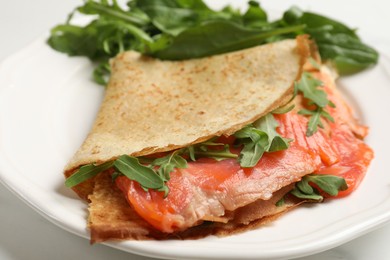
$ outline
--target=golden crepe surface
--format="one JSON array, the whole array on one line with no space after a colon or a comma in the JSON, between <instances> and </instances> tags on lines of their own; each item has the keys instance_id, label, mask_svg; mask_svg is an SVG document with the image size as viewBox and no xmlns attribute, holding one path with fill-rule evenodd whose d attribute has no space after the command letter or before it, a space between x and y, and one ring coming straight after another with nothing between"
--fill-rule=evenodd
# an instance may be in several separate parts
<instances>
[{"instance_id":1,"label":"golden crepe surface","mask_svg":"<svg viewBox=\"0 0 390 260\"><path fill-rule=\"evenodd\" d=\"M230 53L198 59L179 61L163 61L141 55L132 51L121 53L111 61L111 76L103 102L92 129L83 144L65 168L65 176L69 176L82 165L93 163L100 163L115 159L124 154L136 156L171 150L207 140L212 137L231 134L283 104L290 99L293 92L293 82L299 78L302 66L310 52L307 37L299 37L295 40L287 40ZM75 191L84 199L91 193L94 183L90 180L75 187Z\"/></svg>"}]
</instances>

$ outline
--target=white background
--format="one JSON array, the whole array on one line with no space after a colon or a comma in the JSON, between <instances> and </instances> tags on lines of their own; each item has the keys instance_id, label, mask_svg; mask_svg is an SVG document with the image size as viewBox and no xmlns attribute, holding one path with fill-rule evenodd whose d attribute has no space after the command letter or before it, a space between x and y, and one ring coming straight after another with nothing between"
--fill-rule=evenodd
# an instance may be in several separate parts
<instances>
[{"instance_id":1,"label":"white background","mask_svg":"<svg viewBox=\"0 0 390 260\"><path fill-rule=\"evenodd\" d=\"M51 259L84 259L88 260L115 259L151 259L134 255L101 245L90 246L87 240L78 237L63 230L46 220L22 202L14 195L0 184L0 260ZM0 61L27 45L39 36L47 34L50 28L66 20L66 15L76 6L80 4L82 0L16 0L10 1L0 0ZM389 3L381 0L362 1L344 0L304 0L298 1L276 0L263 0L262 5L267 9L284 10L295 4L305 10L310 10L328 15L346 23L352 27L357 28L363 39L376 46L380 47L382 51L390 53L390 34L388 28L390 24ZM390 248L388 242L390 238L390 223L376 230L343 245L328 251L301 259L355 259L359 260L368 259L390 259ZM213 5L218 5L215 0Z\"/></svg>"}]
</instances>

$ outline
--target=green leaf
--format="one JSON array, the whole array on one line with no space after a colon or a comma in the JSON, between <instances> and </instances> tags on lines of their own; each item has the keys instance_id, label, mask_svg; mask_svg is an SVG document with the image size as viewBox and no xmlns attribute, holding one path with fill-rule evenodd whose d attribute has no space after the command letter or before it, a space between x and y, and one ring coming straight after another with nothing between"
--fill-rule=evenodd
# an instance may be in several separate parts
<instances>
[{"instance_id":1,"label":"green leaf","mask_svg":"<svg viewBox=\"0 0 390 260\"><path fill-rule=\"evenodd\" d=\"M301 77L300 81L295 83L296 89L303 93L304 97L309 100L309 102L317 107L312 110L302 109L297 113L304 115L310 116L307 129L306 136L310 137L318 131L318 127L323 128L323 124L321 120L323 118L331 122L335 122L333 118L325 109L326 106L336 107L333 103L329 101L326 93L322 88L322 82L316 79L308 72L304 72Z\"/></svg>"},{"instance_id":2,"label":"green leaf","mask_svg":"<svg viewBox=\"0 0 390 260\"><path fill-rule=\"evenodd\" d=\"M175 170L175 165L173 164L163 164L158 168L157 173L163 180L164 181L169 181L170 179L170 173Z\"/></svg>"},{"instance_id":3,"label":"green leaf","mask_svg":"<svg viewBox=\"0 0 390 260\"><path fill-rule=\"evenodd\" d=\"M323 196L320 195L315 193L308 194L304 193L300 190L296 188L295 188L289 193L291 194L298 198L306 200L310 200L318 202L322 202L323 200Z\"/></svg>"},{"instance_id":4,"label":"green leaf","mask_svg":"<svg viewBox=\"0 0 390 260\"><path fill-rule=\"evenodd\" d=\"M306 25L304 30L300 32L297 31L295 35L305 33L310 35L315 41L319 49L322 59L331 61L336 67L339 73L343 75L355 73L374 65L378 62L378 52L371 47L362 42L357 35L355 29L352 29L338 21L321 15L309 12L304 12L297 7L292 7L284 13L283 20L279 23L283 26L288 26L302 24Z\"/></svg>"},{"instance_id":5,"label":"green leaf","mask_svg":"<svg viewBox=\"0 0 390 260\"><path fill-rule=\"evenodd\" d=\"M342 23L328 17L322 16L322 15L310 12L305 12L296 6L293 6L284 13L283 18L288 24L306 24L307 28L310 29L322 28L324 26L330 27L333 33L342 33L353 37L358 38L356 34L355 30L351 29Z\"/></svg>"},{"instance_id":6,"label":"green leaf","mask_svg":"<svg viewBox=\"0 0 390 260\"><path fill-rule=\"evenodd\" d=\"M216 143L212 140L210 140L205 142L187 147L191 150L186 151L189 153L190 157L192 160L196 160L196 157L203 157L212 158L218 161L219 161L231 158L237 158L238 156L230 151L230 148L228 144L218 143Z\"/></svg>"},{"instance_id":7,"label":"green leaf","mask_svg":"<svg viewBox=\"0 0 390 260\"><path fill-rule=\"evenodd\" d=\"M85 4L77 9L80 13L91 15L98 15L102 17L109 18L114 20L123 21L138 26L146 25L149 21L147 16L139 12L127 12L120 8L118 4L114 1L113 5L105 4L101 0L101 3L91 0L87 0Z\"/></svg>"},{"instance_id":8,"label":"green leaf","mask_svg":"<svg viewBox=\"0 0 390 260\"><path fill-rule=\"evenodd\" d=\"M326 92L319 88L324 84L319 80L314 78L310 73L306 72L303 72L300 81L296 83L297 85L298 90L302 92L305 98L309 99L311 101L319 107L324 107L328 105L329 101Z\"/></svg>"},{"instance_id":9,"label":"green leaf","mask_svg":"<svg viewBox=\"0 0 390 260\"><path fill-rule=\"evenodd\" d=\"M290 140L282 137L277 133L276 129L278 126L278 122L275 120L273 115L270 113L265 116L254 122L252 126L248 126L236 132L234 135L237 139L238 143L243 145L243 149L241 150L239 160L241 167L254 167L258 162L261 158L265 152L274 152L283 150L288 149Z\"/></svg>"},{"instance_id":10,"label":"green leaf","mask_svg":"<svg viewBox=\"0 0 390 260\"><path fill-rule=\"evenodd\" d=\"M287 105L276 109L271 112L273 114L283 114L287 113L291 111L295 108L295 105L293 104L291 105Z\"/></svg>"},{"instance_id":11,"label":"green leaf","mask_svg":"<svg viewBox=\"0 0 390 260\"><path fill-rule=\"evenodd\" d=\"M316 33L311 34L316 38L316 42L321 46L320 51L320 55L325 59L331 60L336 67L339 73L344 75L358 72L368 67L376 64L378 60L379 55L377 51L370 47L364 44L358 39L349 35L343 34L338 34L324 33L320 34Z\"/></svg>"},{"instance_id":12,"label":"green leaf","mask_svg":"<svg viewBox=\"0 0 390 260\"><path fill-rule=\"evenodd\" d=\"M51 34L48 40L48 44L54 49L60 52L66 53L72 56L85 56L91 59L95 59L99 56L104 56L100 51L97 46L97 33L96 28L92 27L87 27L83 28L78 26L72 25L58 25L51 30Z\"/></svg>"},{"instance_id":13,"label":"green leaf","mask_svg":"<svg viewBox=\"0 0 390 260\"><path fill-rule=\"evenodd\" d=\"M176 168L186 168L188 167L187 162L183 157L178 154L182 151L181 150L177 150L163 157L155 159L151 164L151 166L160 166L157 172L163 179L165 181L171 180L170 179L170 173Z\"/></svg>"},{"instance_id":14,"label":"green leaf","mask_svg":"<svg viewBox=\"0 0 390 260\"><path fill-rule=\"evenodd\" d=\"M171 44L164 49L150 54L152 56L166 60L179 60L204 57L238 50L256 46L265 43L266 39L272 36L292 32L302 27L303 26L295 26L278 29L253 29L247 28L237 23L231 21L215 20L203 23L198 26L189 28L178 35L173 39Z\"/></svg>"},{"instance_id":15,"label":"green leaf","mask_svg":"<svg viewBox=\"0 0 390 260\"><path fill-rule=\"evenodd\" d=\"M344 178L332 175L320 174L310 174L303 177L300 181L296 183L294 189L290 191L290 195L291 194L298 198L303 199L313 200L319 202L323 201L323 196L319 192L319 191L313 188L309 183L313 183L317 185L321 190L331 196L337 196L340 191L345 191L348 187Z\"/></svg>"},{"instance_id":16,"label":"green leaf","mask_svg":"<svg viewBox=\"0 0 390 260\"><path fill-rule=\"evenodd\" d=\"M321 114L320 109L318 109L314 111L313 110L311 116L309 120L307 129L306 136L310 137L311 136L318 131L318 126L322 127L320 126L322 125L321 120Z\"/></svg>"},{"instance_id":17,"label":"green leaf","mask_svg":"<svg viewBox=\"0 0 390 260\"><path fill-rule=\"evenodd\" d=\"M82 166L79 170L74 173L69 177L66 179L65 184L66 187L73 187L89 179L106 170L112 167L113 166L113 162L108 162L98 165L94 164L90 164Z\"/></svg>"},{"instance_id":18,"label":"green leaf","mask_svg":"<svg viewBox=\"0 0 390 260\"><path fill-rule=\"evenodd\" d=\"M249 1L249 6L242 18L243 20L244 25L254 28L260 28L267 24L267 14L264 9L261 8L259 3L255 1Z\"/></svg>"},{"instance_id":19,"label":"green leaf","mask_svg":"<svg viewBox=\"0 0 390 260\"><path fill-rule=\"evenodd\" d=\"M187 162L183 157L178 154L180 150L176 150L178 151L172 152L172 153L160 158L155 159L152 164L153 165L162 166L160 165L168 164L172 164L176 166L178 168L186 168L187 166Z\"/></svg>"},{"instance_id":20,"label":"green leaf","mask_svg":"<svg viewBox=\"0 0 390 260\"><path fill-rule=\"evenodd\" d=\"M348 189L347 183L346 183L345 179L337 176L332 175L320 174L312 174L307 176L307 181L310 182L314 183L324 192L332 196L337 196L339 192Z\"/></svg>"},{"instance_id":21,"label":"green leaf","mask_svg":"<svg viewBox=\"0 0 390 260\"><path fill-rule=\"evenodd\" d=\"M147 189L159 189L163 188L164 184L164 180L152 169L139 163L139 161L137 158L126 155L122 155L114 162L114 166L117 170L128 178L132 180L136 181L143 187Z\"/></svg>"},{"instance_id":22,"label":"green leaf","mask_svg":"<svg viewBox=\"0 0 390 260\"><path fill-rule=\"evenodd\" d=\"M275 203L275 206L278 207L285 205L285 196L282 197L282 198Z\"/></svg>"},{"instance_id":23,"label":"green leaf","mask_svg":"<svg viewBox=\"0 0 390 260\"><path fill-rule=\"evenodd\" d=\"M93 73L93 77L96 83L97 82L99 84L104 86L107 85L108 81L111 71L110 67L108 62L102 62L94 69Z\"/></svg>"},{"instance_id":24,"label":"green leaf","mask_svg":"<svg viewBox=\"0 0 390 260\"><path fill-rule=\"evenodd\" d=\"M212 19L217 17L221 17L220 13L212 11L201 1L182 1L160 0L144 0L142 1L137 1L135 6L147 14L151 20L152 24L162 32L175 36L181 32L200 23L202 21Z\"/></svg>"},{"instance_id":25,"label":"green leaf","mask_svg":"<svg viewBox=\"0 0 390 260\"><path fill-rule=\"evenodd\" d=\"M309 183L308 178L303 177L300 181L296 183L296 188L302 193L308 195L315 193L315 190L311 187Z\"/></svg>"},{"instance_id":26,"label":"green leaf","mask_svg":"<svg viewBox=\"0 0 390 260\"><path fill-rule=\"evenodd\" d=\"M280 136L274 136L272 140L270 145L267 151L268 152L273 152L280 151L288 149L289 145L289 142L294 141L291 139L284 138Z\"/></svg>"},{"instance_id":27,"label":"green leaf","mask_svg":"<svg viewBox=\"0 0 390 260\"><path fill-rule=\"evenodd\" d=\"M255 167L263 155L265 151L264 146L266 146L268 143L266 135L262 135L264 136L258 140L254 142L252 142L244 143L244 146L240 153L239 162L240 162L240 166L245 168L248 167Z\"/></svg>"},{"instance_id":28,"label":"green leaf","mask_svg":"<svg viewBox=\"0 0 390 260\"><path fill-rule=\"evenodd\" d=\"M287 149L289 146L289 141L291 140L281 137L279 134L276 130L279 125L277 121L274 118L273 114L271 113L270 113L253 123L254 127L264 132L268 135L268 144L265 148L265 151L269 152L273 152Z\"/></svg>"},{"instance_id":29,"label":"green leaf","mask_svg":"<svg viewBox=\"0 0 390 260\"><path fill-rule=\"evenodd\" d=\"M246 19L240 13L227 6L220 10L215 11L210 8L201 0L180 0L176 1L168 0L145 0L143 1L132 1L135 2L131 6L139 9L146 13L151 20L151 22L161 33L176 36L182 32L190 28L199 26L201 24L209 21L224 20L234 21L241 24L243 19Z\"/></svg>"}]
</instances>

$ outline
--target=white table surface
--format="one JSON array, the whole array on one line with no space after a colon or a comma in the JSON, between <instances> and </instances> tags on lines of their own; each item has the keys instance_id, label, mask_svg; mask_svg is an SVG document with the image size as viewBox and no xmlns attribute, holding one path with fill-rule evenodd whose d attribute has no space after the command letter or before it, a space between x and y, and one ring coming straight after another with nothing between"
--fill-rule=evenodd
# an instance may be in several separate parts
<instances>
[{"instance_id":1,"label":"white table surface","mask_svg":"<svg viewBox=\"0 0 390 260\"><path fill-rule=\"evenodd\" d=\"M145 260L150 258L139 256L124 252L102 245L96 245L90 246L88 241L65 231L51 223L21 201L11 192L0 184L0 260L77 259L94 260L113 259L122 259ZM65 21L66 15L76 6L80 4L82 0L15 0L11 1L1 0L0 11L0 61L21 49L38 37L48 32L50 28L59 23ZM292 5L296 5L306 10L311 10L322 13L342 21L355 28L359 28L359 33L363 38L386 52L390 54L390 32L387 28L390 24L390 3L382 0L361 1L347 0L301 0L297 1L277 0L263 0L262 5L267 9L284 10ZM359 260L372 259L390 259L390 223L389 223L361 237L333 249L314 255L305 257L300 259L355 259Z\"/></svg>"}]
</instances>

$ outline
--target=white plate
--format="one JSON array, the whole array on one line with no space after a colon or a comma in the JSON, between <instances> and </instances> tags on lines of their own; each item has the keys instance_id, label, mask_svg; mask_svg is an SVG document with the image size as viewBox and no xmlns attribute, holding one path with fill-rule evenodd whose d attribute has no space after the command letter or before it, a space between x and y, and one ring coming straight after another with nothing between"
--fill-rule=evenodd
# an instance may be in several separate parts
<instances>
[{"instance_id":1,"label":"white plate","mask_svg":"<svg viewBox=\"0 0 390 260\"><path fill-rule=\"evenodd\" d=\"M23 50L4 61L0 66L0 180L24 201L53 223L79 236L90 238L86 227L87 205L79 200L72 191L64 187L62 173L63 167L85 138L93 121L100 104L104 91L103 87L94 84L90 78L92 67L90 62L83 58L69 58L50 49L45 43L45 38L41 38ZM269 259L298 257L322 251L346 242L371 230L390 220L390 176L387 171L386 149L390 146L390 122L386 119L390 108L390 60L383 54L378 66L355 76L347 77L339 81L339 85L363 122L371 127L370 134L366 141L375 149L375 157L364 181L358 190L347 198L331 201L318 205L304 206L292 211L268 226L242 234L223 238L210 237L192 241L132 241L107 244L114 247L137 254L160 258L199 259Z\"/></svg>"}]
</instances>

